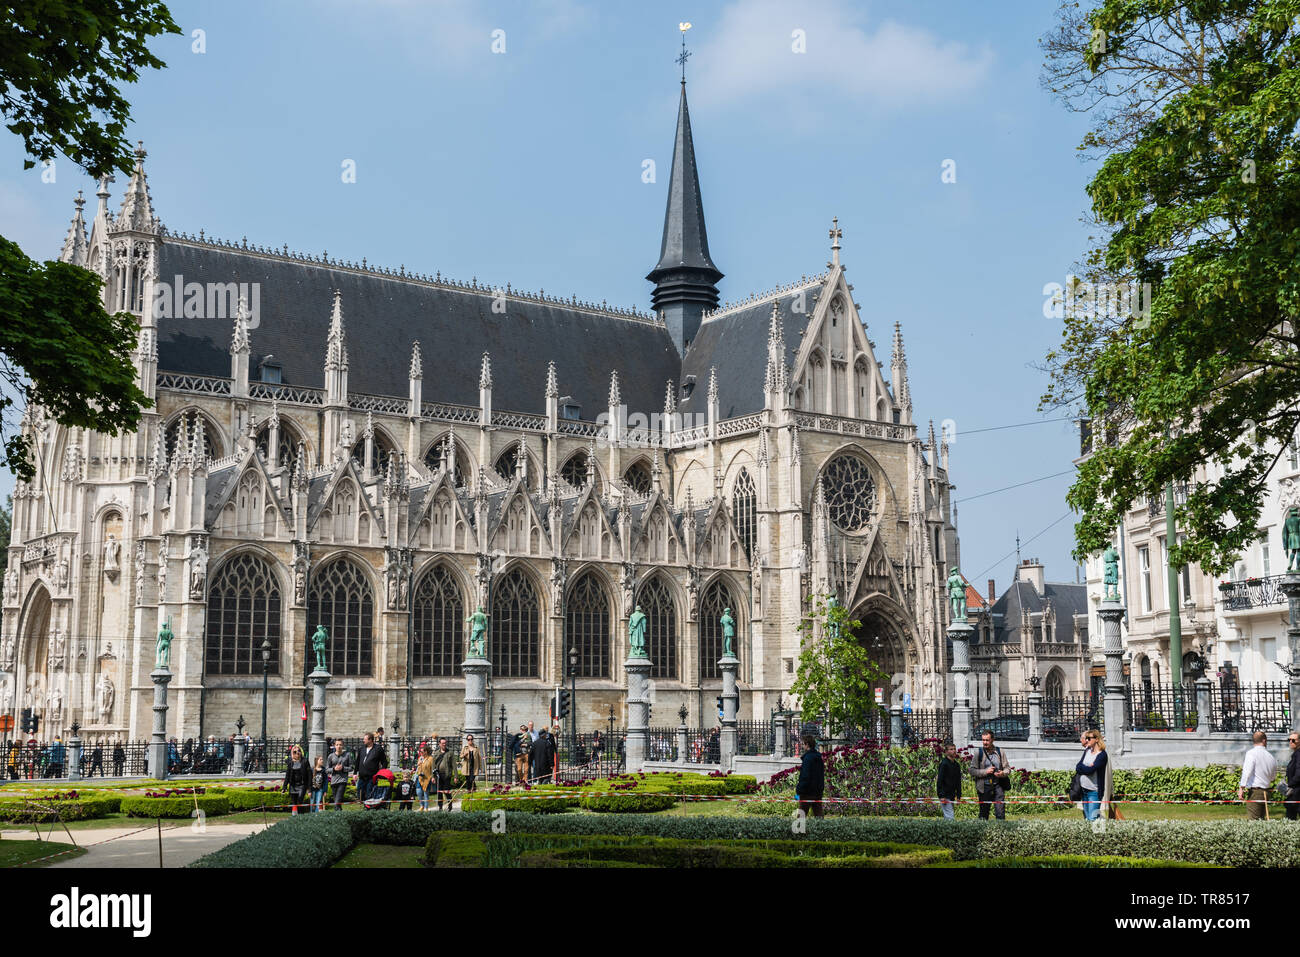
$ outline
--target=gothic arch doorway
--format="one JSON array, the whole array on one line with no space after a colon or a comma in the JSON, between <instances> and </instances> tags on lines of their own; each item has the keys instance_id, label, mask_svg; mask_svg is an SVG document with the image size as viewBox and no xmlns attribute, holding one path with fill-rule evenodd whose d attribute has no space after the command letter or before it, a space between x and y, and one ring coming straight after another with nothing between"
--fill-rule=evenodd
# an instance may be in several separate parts
<instances>
[{"instance_id":1,"label":"gothic arch doorway","mask_svg":"<svg viewBox=\"0 0 1300 957\"><path fill-rule=\"evenodd\" d=\"M42 730L48 725L49 665L52 602L44 585L38 585L29 596L21 630L21 673L17 679L22 683L15 688L15 711L30 708L43 718Z\"/></svg>"},{"instance_id":2,"label":"gothic arch doorway","mask_svg":"<svg viewBox=\"0 0 1300 957\"><path fill-rule=\"evenodd\" d=\"M851 617L862 622L856 634L871 658L885 674L884 680L876 680L877 700L886 708L894 704L903 705L903 694L910 692L915 700L917 689L912 688L909 677L907 646L904 629L888 611L877 606L868 606L856 610Z\"/></svg>"}]
</instances>

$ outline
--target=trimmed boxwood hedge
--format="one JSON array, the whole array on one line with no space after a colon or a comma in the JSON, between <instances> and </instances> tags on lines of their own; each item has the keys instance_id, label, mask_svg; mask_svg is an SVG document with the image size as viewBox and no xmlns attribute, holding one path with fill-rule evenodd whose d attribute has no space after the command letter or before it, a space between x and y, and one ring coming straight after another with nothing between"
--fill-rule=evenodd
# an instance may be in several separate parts
<instances>
[{"instance_id":1,"label":"trimmed boxwood hedge","mask_svg":"<svg viewBox=\"0 0 1300 957\"><path fill-rule=\"evenodd\" d=\"M1108 855L1094 856L1073 854L1064 855L1009 857L988 858L936 863L927 866L943 868L1007 868L1011 869L1030 868L1218 868L1222 866L1216 864Z\"/></svg>"},{"instance_id":2,"label":"trimmed boxwood hedge","mask_svg":"<svg viewBox=\"0 0 1300 957\"><path fill-rule=\"evenodd\" d=\"M201 795L188 795L160 798L152 798L141 796L129 796L121 798L121 811L129 817L154 818L191 818L196 808L208 816L218 816L228 813L230 805L226 795L205 793Z\"/></svg>"},{"instance_id":3,"label":"trimmed boxwood hedge","mask_svg":"<svg viewBox=\"0 0 1300 957\"><path fill-rule=\"evenodd\" d=\"M119 811L121 800L120 796L105 794L83 794L76 799L67 799L55 801L43 800L38 796L34 796L30 803L22 799L0 799L0 820L9 823L30 823L56 820L69 821L102 818Z\"/></svg>"},{"instance_id":4,"label":"trimmed boxwood hedge","mask_svg":"<svg viewBox=\"0 0 1300 957\"><path fill-rule=\"evenodd\" d=\"M638 790L617 794L592 794L584 795L580 803L584 809L595 812L632 813L650 813L668 809L678 804L678 798L671 793Z\"/></svg>"},{"instance_id":5,"label":"trimmed boxwood hedge","mask_svg":"<svg viewBox=\"0 0 1300 957\"><path fill-rule=\"evenodd\" d=\"M579 806L581 798L577 797L547 798L527 797L525 792L495 795L483 791L461 797L461 811L488 812L503 809L513 812L535 815L560 813ZM544 788L534 788L527 794L534 794Z\"/></svg>"}]
</instances>

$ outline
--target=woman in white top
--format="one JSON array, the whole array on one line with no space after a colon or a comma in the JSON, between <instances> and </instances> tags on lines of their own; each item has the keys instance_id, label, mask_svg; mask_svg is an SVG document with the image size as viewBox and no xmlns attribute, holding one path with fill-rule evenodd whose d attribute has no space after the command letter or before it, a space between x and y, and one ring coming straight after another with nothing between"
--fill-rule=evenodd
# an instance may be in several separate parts
<instances>
[{"instance_id":1,"label":"woman in white top","mask_svg":"<svg viewBox=\"0 0 1300 957\"><path fill-rule=\"evenodd\" d=\"M1103 804L1108 805L1111 793L1109 763L1104 741L1097 730L1088 730L1082 738L1086 749L1076 767L1080 783L1084 791L1083 808L1085 819L1091 821L1098 819L1104 809L1108 812L1108 807L1103 808Z\"/></svg>"}]
</instances>

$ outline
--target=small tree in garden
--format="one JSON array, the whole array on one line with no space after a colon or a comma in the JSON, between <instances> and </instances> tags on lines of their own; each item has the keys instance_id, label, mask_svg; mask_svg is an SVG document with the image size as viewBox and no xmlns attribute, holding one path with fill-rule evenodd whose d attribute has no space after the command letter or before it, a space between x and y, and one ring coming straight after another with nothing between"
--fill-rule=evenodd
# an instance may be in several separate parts
<instances>
[{"instance_id":1,"label":"small tree in garden","mask_svg":"<svg viewBox=\"0 0 1300 957\"><path fill-rule=\"evenodd\" d=\"M856 637L862 622L851 618L847 609L836 602L832 594L813 595L814 612L800 622L801 648L796 675L791 691L799 700L802 720L811 721L827 717L833 729L864 725L878 708L874 700L874 687L886 677ZM822 622L822 633L820 637L815 634L815 622Z\"/></svg>"}]
</instances>

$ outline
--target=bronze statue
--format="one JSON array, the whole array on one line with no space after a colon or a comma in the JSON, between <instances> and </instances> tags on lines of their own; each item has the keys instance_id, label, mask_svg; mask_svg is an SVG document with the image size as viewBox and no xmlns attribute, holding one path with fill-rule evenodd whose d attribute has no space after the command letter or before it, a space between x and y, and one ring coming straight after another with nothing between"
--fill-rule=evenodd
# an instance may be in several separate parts
<instances>
[{"instance_id":1,"label":"bronze statue","mask_svg":"<svg viewBox=\"0 0 1300 957\"><path fill-rule=\"evenodd\" d=\"M628 621L630 649L629 656L636 658L647 658L645 637L646 631L646 617L638 604Z\"/></svg>"},{"instance_id":2,"label":"bronze statue","mask_svg":"<svg viewBox=\"0 0 1300 957\"><path fill-rule=\"evenodd\" d=\"M164 623L157 637L156 654L156 669L169 669L170 655L170 648L174 635L170 628L168 619Z\"/></svg>"},{"instance_id":3,"label":"bronze statue","mask_svg":"<svg viewBox=\"0 0 1300 957\"><path fill-rule=\"evenodd\" d=\"M951 603L951 621L966 621L967 616L966 589L966 583L958 568L954 566L947 580L947 586L948 596Z\"/></svg>"},{"instance_id":4,"label":"bronze statue","mask_svg":"<svg viewBox=\"0 0 1300 957\"><path fill-rule=\"evenodd\" d=\"M734 657L735 619L732 617L730 608L724 608L724 612L720 620L723 631L724 642L723 653L724 657Z\"/></svg>"},{"instance_id":5,"label":"bronze statue","mask_svg":"<svg viewBox=\"0 0 1300 957\"><path fill-rule=\"evenodd\" d=\"M1288 559L1287 572L1300 570L1300 507L1291 506L1288 510L1287 516L1283 526L1283 543Z\"/></svg>"},{"instance_id":6,"label":"bronze statue","mask_svg":"<svg viewBox=\"0 0 1300 957\"><path fill-rule=\"evenodd\" d=\"M311 637L312 646L316 657L316 670L322 672L327 670L325 658L327 642L328 642L328 633L323 625L319 625Z\"/></svg>"},{"instance_id":7,"label":"bronze statue","mask_svg":"<svg viewBox=\"0 0 1300 957\"><path fill-rule=\"evenodd\" d=\"M1119 554L1113 544L1108 544L1103 554L1103 562L1104 566L1103 579L1104 589L1103 600L1119 600L1118 585L1118 574Z\"/></svg>"},{"instance_id":8,"label":"bronze statue","mask_svg":"<svg viewBox=\"0 0 1300 957\"><path fill-rule=\"evenodd\" d=\"M481 604L467 621L472 627L469 643L469 654L471 658L483 658L485 654L485 634L488 622L488 617L484 612Z\"/></svg>"}]
</instances>

